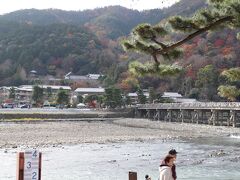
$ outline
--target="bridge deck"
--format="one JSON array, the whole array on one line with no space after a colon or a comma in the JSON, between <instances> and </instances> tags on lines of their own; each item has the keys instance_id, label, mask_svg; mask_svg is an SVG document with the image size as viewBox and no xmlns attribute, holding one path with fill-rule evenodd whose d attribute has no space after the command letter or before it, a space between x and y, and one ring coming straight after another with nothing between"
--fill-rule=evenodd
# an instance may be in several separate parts
<instances>
[{"instance_id":1,"label":"bridge deck","mask_svg":"<svg viewBox=\"0 0 240 180\"><path fill-rule=\"evenodd\" d=\"M240 102L198 102L196 103L165 103L147 104L142 104L137 106L137 109L147 109L145 110L152 109L156 109L154 110L161 109L183 109L187 110L187 109L191 110L196 109L203 110L207 110L207 109L211 110L215 109L220 110L240 110Z\"/></svg>"}]
</instances>

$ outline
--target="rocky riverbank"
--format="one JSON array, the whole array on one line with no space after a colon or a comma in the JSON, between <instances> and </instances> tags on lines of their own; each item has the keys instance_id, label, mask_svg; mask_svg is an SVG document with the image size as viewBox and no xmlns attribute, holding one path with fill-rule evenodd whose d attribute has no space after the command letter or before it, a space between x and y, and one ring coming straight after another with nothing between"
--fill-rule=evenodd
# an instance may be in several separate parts
<instances>
[{"instance_id":1,"label":"rocky riverbank","mask_svg":"<svg viewBox=\"0 0 240 180\"><path fill-rule=\"evenodd\" d=\"M164 141L171 139L188 139L202 137L227 136L231 134L240 134L240 129L238 128L214 126L182 123L172 123L152 121L145 119L119 118L112 119L108 117L107 121L67 121L49 122L19 123L0 123L0 148L43 147L69 145L85 143L103 143L125 141L145 141L153 139L160 139Z\"/></svg>"}]
</instances>

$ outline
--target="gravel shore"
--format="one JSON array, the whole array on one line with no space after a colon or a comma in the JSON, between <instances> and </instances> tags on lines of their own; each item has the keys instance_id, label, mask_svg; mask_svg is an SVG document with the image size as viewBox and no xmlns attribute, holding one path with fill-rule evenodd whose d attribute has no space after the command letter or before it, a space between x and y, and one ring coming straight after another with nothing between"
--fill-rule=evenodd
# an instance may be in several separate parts
<instances>
[{"instance_id":1,"label":"gravel shore","mask_svg":"<svg viewBox=\"0 0 240 180\"><path fill-rule=\"evenodd\" d=\"M105 121L81 121L45 122L23 123L4 123L0 124L0 148L39 147L44 147L80 144L83 143L101 143L125 141L146 141L152 139L160 139L164 141L171 139L185 139L201 137L227 136L235 133L240 135L240 128L225 127L219 126L213 126L196 124L176 123L172 123L152 121L145 119L139 119L123 118L121 119L113 119Z\"/></svg>"}]
</instances>

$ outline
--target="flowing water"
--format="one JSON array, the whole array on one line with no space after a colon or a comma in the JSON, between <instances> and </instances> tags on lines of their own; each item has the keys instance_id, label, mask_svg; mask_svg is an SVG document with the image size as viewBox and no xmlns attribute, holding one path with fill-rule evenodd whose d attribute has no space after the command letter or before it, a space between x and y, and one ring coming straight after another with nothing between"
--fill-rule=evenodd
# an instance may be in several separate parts
<instances>
[{"instance_id":1,"label":"flowing water","mask_svg":"<svg viewBox=\"0 0 240 180\"><path fill-rule=\"evenodd\" d=\"M159 140L142 142L130 142L98 144L84 144L72 146L46 148L38 149L43 153L42 174L42 180L128 180L128 171L137 171L139 180L144 179L145 174L149 174L153 180L157 180L158 176L158 167L161 160L166 154L170 148L175 148L179 153L176 161L178 180L240 180L240 139L238 135L233 135L228 137L210 138L201 138L192 140L187 142L179 141L172 141L164 142ZM21 149L8 149L6 153L4 149L0 149L0 180L16 180L16 152Z\"/></svg>"}]
</instances>

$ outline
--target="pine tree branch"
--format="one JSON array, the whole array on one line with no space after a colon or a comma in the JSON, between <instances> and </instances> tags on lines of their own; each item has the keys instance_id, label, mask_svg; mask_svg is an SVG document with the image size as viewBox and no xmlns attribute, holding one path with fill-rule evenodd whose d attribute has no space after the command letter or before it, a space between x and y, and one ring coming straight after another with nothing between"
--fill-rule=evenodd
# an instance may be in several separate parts
<instances>
[{"instance_id":1,"label":"pine tree branch","mask_svg":"<svg viewBox=\"0 0 240 180\"><path fill-rule=\"evenodd\" d=\"M152 38L152 41L161 46L163 48L161 49L166 48L168 48L166 47L168 46L163 43L158 41L154 38ZM160 64L157 58L157 55L155 54L153 55L152 55L154 60L157 65L159 65ZM170 59L169 55L166 53L165 52L165 56L169 59Z\"/></svg>"},{"instance_id":2,"label":"pine tree branch","mask_svg":"<svg viewBox=\"0 0 240 180\"><path fill-rule=\"evenodd\" d=\"M183 39L171 45L164 48L164 47L160 49L159 49L157 53L159 54L163 54L180 46L197 36L217 26L225 22L232 21L234 17L232 16L227 16L225 17L224 17L212 23L210 23L210 24L203 28L201 28L195 32L189 35Z\"/></svg>"},{"instance_id":3,"label":"pine tree branch","mask_svg":"<svg viewBox=\"0 0 240 180\"><path fill-rule=\"evenodd\" d=\"M156 64L159 65L160 64L157 58L157 56L158 55L154 54L152 56Z\"/></svg>"},{"instance_id":4,"label":"pine tree branch","mask_svg":"<svg viewBox=\"0 0 240 180\"><path fill-rule=\"evenodd\" d=\"M158 41L154 38L152 38L152 41L159 45L163 48L164 48L168 47L163 43Z\"/></svg>"}]
</instances>

